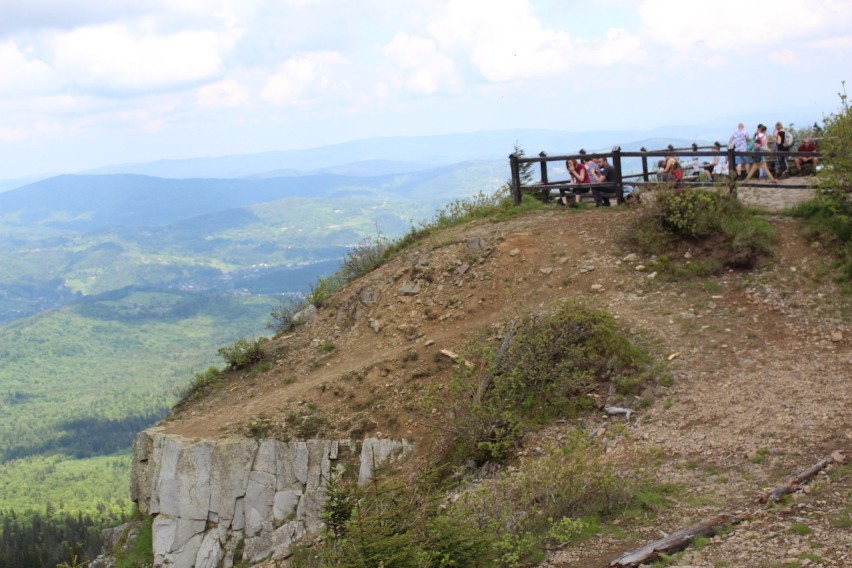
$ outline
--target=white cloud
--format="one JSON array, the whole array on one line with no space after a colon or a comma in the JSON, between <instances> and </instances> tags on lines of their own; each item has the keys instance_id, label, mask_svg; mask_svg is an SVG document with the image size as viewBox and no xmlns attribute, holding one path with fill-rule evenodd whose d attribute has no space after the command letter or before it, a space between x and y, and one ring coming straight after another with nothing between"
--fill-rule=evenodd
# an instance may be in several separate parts
<instances>
[{"instance_id":1,"label":"white cloud","mask_svg":"<svg viewBox=\"0 0 852 568\"><path fill-rule=\"evenodd\" d=\"M489 81L504 82L554 75L563 72L573 49L571 38L566 31L545 28L539 18L533 15L529 2L525 0L505 0L493 2L474 2L462 0L450 0L434 20L427 25L427 29L441 47L450 52L463 51L479 72Z\"/></svg>"},{"instance_id":2,"label":"white cloud","mask_svg":"<svg viewBox=\"0 0 852 568\"><path fill-rule=\"evenodd\" d=\"M796 42L826 33L828 29L834 28L842 30L852 17L852 5L848 2L809 0L774 0L770 4L737 0L703 0L686 3L670 0L646 0L636 9L642 23L643 34L647 41L660 44L676 50L698 51L703 50L746 54L753 47L763 48L788 42Z\"/></svg>"},{"instance_id":3,"label":"white cloud","mask_svg":"<svg viewBox=\"0 0 852 568\"><path fill-rule=\"evenodd\" d=\"M567 27L572 26L575 31L587 31L582 27L584 20L580 9L575 12L580 18L545 23L536 13L528 0L473 1L469 0L448 0L442 8L437 10L424 27L430 38L421 41L434 40L438 50L448 56L472 66L481 77L490 82L510 82L537 79L562 79L570 72L581 68L619 65L641 61L645 58L643 47L637 36L623 29L612 29L598 38L586 40L574 35Z\"/></svg>"},{"instance_id":4,"label":"white cloud","mask_svg":"<svg viewBox=\"0 0 852 568\"><path fill-rule=\"evenodd\" d=\"M288 106L290 105L303 106L311 103L312 99L332 93L345 91L348 85L343 75L343 71L351 63L339 53L328 51L320 51L293 56L281 65L276 73L269 77L260 93L261 99L276 105Z\"/></svg>"},{"instance_id":5,"label":"white cloud","mask_svg":"<svg viewBox=\"0 0 852 568\"><path fill-rule=\"evenodd\" d=\"M23 130L18 127L13 128L0 125L0 141L7 142L14 142L22 140L24 136Z\"/></svg>"},{"instance_id":6,"label":"white cloud","mask_svg":"<svg viewBox=\"0 0 852 568\"><path fill-rule=\"evenodd\" d=\"M648 59L643 43L638 36L620 28L615 28L607 31L605 37L588 42L583 42L573 57L574 61L583 62L583 67L587 64L592 67L623 65L632 65L646 63Z\"/></svg>"},{"instance_id":7,"label":"white cloud","mask_svg":"<svg viewBox=\"0 0 852 568\"><path fill-rule=\"evenodd\" d=\"M790 50L779 50L777 51L771 51L769 55L769 60L774 64L780 66L786 66L798 64L800 60L796 54Z\"/></svg>"},{"instance_id":8,"label":"white cloud","mask_svg":"<svg viewBox=\"0 0 852 568\"><path fill-rule=\"evenodd\" d=\"M44 62L22 51L13 40L0 43L0 82L0 92L4 98L17 95L39 92L51 88L54 82L54 75L52 69Z\"/></svg>"},{"instance_id":9,"label":"white cloud","mask_svg":"<svg viewBox=\"0 0 852 568\"><path fill-rule=\"evenodd\" d=\"M248 100L248 91L234 80L228 79L211 84L205 85L198 89L197 96L197 102L200 107L212 109L233 107L237 107Z\"/></svg>"},{"instance_id":10,"label":"white cloud","mask_svg":"<svg viewBox=\"0 0 852 568\"><path fill-rule=\"evenodd\" d=\"M419 94L433 94L442 86L447 85L454 89L458 82L454 63L451 58L439 52L434 41L412 36L400 31L383 50L384 54L398 69L398 76L396 81L407 90Z\"/></svg>"},{"instance_id":11,"label":"white cloud","mask_svg":"<svg viewBox=\"0 0 852 568\"><path fill-rule=\"evenodd\" d=\"M77 29L56 38L56 68L69 82L85 89L103 90L116 92L164 89L212 78L222 69L222 53L234 39L207 30L189 30L166 35L142 34L116 23L100 26Z\"/></svg>"}]
</instances>

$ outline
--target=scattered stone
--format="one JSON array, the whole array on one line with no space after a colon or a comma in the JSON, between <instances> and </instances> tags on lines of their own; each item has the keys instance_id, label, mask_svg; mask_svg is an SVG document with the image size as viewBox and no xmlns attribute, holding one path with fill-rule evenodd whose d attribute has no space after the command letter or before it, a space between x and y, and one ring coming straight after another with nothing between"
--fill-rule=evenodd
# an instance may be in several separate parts
<instances>
[{"instance_id":1,"label":"scattered stone","mask_svg":"<svg viewBox=\"0 0 852 568\"><path fill-rule=\"evenodd\" d=\"M598 292L603 290L603 285L599 284L594 284L589 288L593 291Z\"/></svg>"},{"instance_id":2,"label":"scattered stone","mask_svg":"<svg viewBox=\"0 0 852 568\"><path fill-rule=\"evenodd\" d=\"M295 314L293 316L292 320L294 324L299 325L308 323L316 318L318 311L316 307L312 304L309 305Z\"/></svg>"},{"instance_id":3,"label":"scattered stone","mask_svg":"<svg viewBox=\"0 0 852 568\"><path fill-rule=\"evenodd\" d=\"M583 273L585 273L590 272L595 270L595 266L581 266L580 268L580 272Z\"/></svg>"},{"instance_id":4,"label":"scattered stone","mask_svg":"<svg viewBox=\"0 0 852 568\"><path fill-rule=\"evenodd\" d=\"M378 299L379 294L376 290L370 289L363 289L359 294L359 299L361 303L365 306L369 306L375 303Z\"/></svg>"},{"instance_id":5,"label":"scattered stone","mask_svg":"<svg viewBox=\"0 0 852 568\"><path fill-rule=\"evenodd\" d=\"M465 244L465 248L469 250L477 250L486 248L486 244L484 240L480 238L473 238L468 240Z\"/></svg>"},{"instance_id":6,"label":"scattered stone","mask_svg":"<svg viewBox=\"0 0 852 568\"><path fill-rule=\"evenodd\" d=\"M443 349L439 351L443 355L449 358L455 362L459 362L461 358L458 354L450 350L446 349ZM469 368L473 368L474 364L469 361L465 361L465 365Z\"/></svg>"},{"instance_id":7,"label":"scattered stone","mask_svg":"<svg viewBox=\"0 0 852 568\"><path fill-rule=\"evenodd\" d=\"M419 283L409 283L402 286L399 290L399 294L405 296L410 296L420 294L421 290Z\"/></svg>"},{"instance_id":8,"label":"scattered stone","mask_svg":"<svg viewBox=\"0 0 852 568\"><path fill-rule=\"evenodd\" d=\"M520 254L520 250L516 248L514 249L512 249L509 254L513 257L518 255Z\"/></svg>"},{"instance_id":9,"label":"scattered stone","mask_svg":"<svg viewBox=\"0 0 852 568\"><path fill-rule=\"evenodd\" d=\"M843 335L841 331L835 331L831 333L831 337L830 337L832 342L839 342L843 340Z\"/></svg>"},{"instance_id":10,"label":"scattered stone","mask_svg":"<svg viewBox=\"0 0 852 568\"><path fill-rule=\"evenodd\" d=\"M376 333L378 333L381 331L383 327L383 323L378 319L370 319L369 321L369 325L372 330Z\"/></svg>"},{"instance_id":11,"label":"scattered stone","mask_svg":"<svg viewBox=\"0 0 852 568\"><path fill-rule=\"evenodd\" d=\"M465 274L470 268L470 264L466 263L464 263L460 265L455 270L456 274L461 275Z\"/></svg>"},{"instance_id":12,"label":"scattered stone","mask_svg":"<svg viewBox=\"0 0 852 568\"><path fill-rule=\"evenodd\" d=\"M622 259L625 262L633 262L637 260L639 256L635 253L631 253L627 255Z\"/></svg>"},{"instance_id":13,"label":"scattered stone","mask_svg":"<svg viewBox=\"0 0 852 568\"><path fill-rule=\"evenodd\" d=\"M832 451L831 457L835 462L841 464L845 463L845 457L844 453L838 450L837 450L833 452Z\"/></svg>"},{"instance_id":14,"label":"scattered stone","mask_svg":"<svg viewBox=\"0 0 852 568\"><path fill-rule=\"evenodd\" d=\"M690 251L688 251L684 254L684 258L687 259L691 259L692 257L692 255Z\"/></svg>"},{"instance_id":15,"label":"scattered stone","mask_svg":"<svg viewBox=\"0 0 852 568\"><path fill-rule=\"evenodd\" d=\"M641 264L637 264L635 268L636 271L643 271L646 269L645 265Z\"/></svg>"},{"instance_id":16,"label":"scattered stone","mask_svg":"<svg viewBox=\"0 0 852 568\"><path fill-rule=\"evenodd\" d=\"M541 268L540 270L543 274L548 275L552 273L553 269L549 267L544 267L546 268Z\"/></svg>"},{"instance_id":17,"label":"scattered stone","mask_svg":"<svg viewBox=\"0 0 852 568\"><path fill-rule=\"evenodd\" d=\"M425 341L424 346L428 347L429 346L433 345L435 342L435 341L430 339L430 340Z\"/></svg>"},{"instance_id":18,"label":"scattered stone","mask_svg":"<svg viewBox=\"0 0 852 568\"><path fill-rule=\"evenodd\" d=\"M647 277L650 281L650 279L655 279L657 275L657 273L656 271L647 275Z\"/></svg>"}]
</instances>

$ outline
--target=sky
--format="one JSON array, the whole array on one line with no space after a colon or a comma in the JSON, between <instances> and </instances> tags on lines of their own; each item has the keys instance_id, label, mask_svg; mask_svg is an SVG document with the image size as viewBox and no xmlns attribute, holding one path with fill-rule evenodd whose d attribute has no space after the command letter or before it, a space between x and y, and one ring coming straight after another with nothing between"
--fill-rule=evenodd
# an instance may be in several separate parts
<instances>
[{"instance_id":1,"label":"sky","mask_svg":"<svg viewBox=\"0 0 852 568\"><path fill-rule=\"evenodd\" d=\"M112 164L297 149L381 136L411 136L508 129L589 130L647 130L666 125L686 125L718 120L726 137L742 116L762 116L762 123L816 121L839 108L840 83L852 77L852 3L848 0L690 0L263 0L0 0L0 179L76 171Z\"/></svg>"}]
</instances>

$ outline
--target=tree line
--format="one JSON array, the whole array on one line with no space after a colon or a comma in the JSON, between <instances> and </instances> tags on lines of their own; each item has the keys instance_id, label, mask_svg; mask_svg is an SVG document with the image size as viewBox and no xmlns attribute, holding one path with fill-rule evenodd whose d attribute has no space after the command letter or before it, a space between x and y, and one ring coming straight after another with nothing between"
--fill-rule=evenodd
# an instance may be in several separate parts
<instances>
[{"instance_id":1,"label":"tree line","mask_svg":"<svg viewBox=\"0 0 852 568\"><path fill-rule=\"evenodd\" d=\"M87 515L82 514L56 513L49 504L43 513L18 514L13 511L0 511L2 522L0 533L0 568L36 568L53 567L63 563L69 563L75 555L79 563L83 559L93 560L100 552L103 545L101 529L105 527L116 526L125 520L121 518L104 518L97 522Z\"/></svg>"}]
</instances>

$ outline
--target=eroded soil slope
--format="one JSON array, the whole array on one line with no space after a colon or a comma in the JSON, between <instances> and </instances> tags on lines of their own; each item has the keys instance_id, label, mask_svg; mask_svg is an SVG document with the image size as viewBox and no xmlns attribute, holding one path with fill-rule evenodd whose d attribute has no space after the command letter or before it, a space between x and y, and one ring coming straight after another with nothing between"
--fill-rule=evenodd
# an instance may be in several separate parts
<instances>
[{"instance_id":1,"label":"eroded soil slope","mask_svg":"<svg viewBox=\"0 0 852 568\"><path fill-rule=\"evenodd\" d=\"M850 514L850 480L830 484L822 474L814 492L797 496L790 504L767 509L756 504L761 493L834 451L847 458L852 454L852 335L849 300L840 298L829 276L830 253L802 238L798 221L783 217L771 217L779 238L776 258L758 269L697 281L665 283L640 268L646 260L618 242L634 211L617 209L589 211L552 210L498 223L480 221L436 235L337 295L310 324L270 342L282 355L268 370L235 376L208 396L180 411L165 426L168 431L199 437L240 434L282 437L375 435L424 439L441 418L442 407L422 408L417 402L423 385L445 383L455 364L449 352L459 352L470 334L495 331L506 318L570 297L589 297L633 330L643 330L657 340L658 357L670 359L676 384L644 394L652 402L629 419L594 416L587 421L625 424L600 438L612 460L627 467L641 456L654 456L658 465L653 475L684 487L676 502L644 529L616 537L605 533L579 546L551 553L548 566L600 566L637 546L717 512L750 511L753 519L681 559L674 565L729 566L852 565L852 530L841 521ZM777 209L807 195L807 190L741 190L741 198ZM791 529L793 522L805 523L813 532L801 536Z\"/></svg>"}]
</instances>

